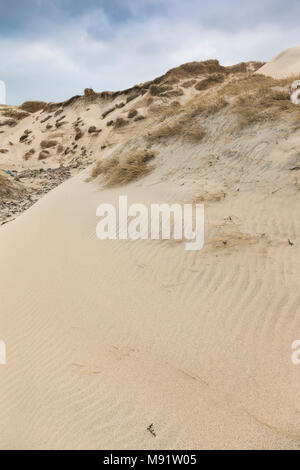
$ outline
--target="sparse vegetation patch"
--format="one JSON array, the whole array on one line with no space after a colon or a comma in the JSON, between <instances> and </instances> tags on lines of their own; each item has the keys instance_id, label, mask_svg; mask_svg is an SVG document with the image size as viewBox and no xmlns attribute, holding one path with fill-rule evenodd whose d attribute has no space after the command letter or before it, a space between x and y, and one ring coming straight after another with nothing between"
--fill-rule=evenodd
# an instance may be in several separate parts
<instances>
[{"instance_id":1,"label":"sparse vegetation patch","mask_svg":"<svg viewBox=\"0 0 300 470\"><path fill-rule=\"evenodd\" d=\"M148 163L155 158L155 154L153 152L142 149L134 149L125 155L121 154L115 154L108 158L98 161L95 165L91 174L92 179L102 175L106 186L114 186L128 183L138 179L146 175L153 170L154 166Z\"/></svg>"}]
</instances>

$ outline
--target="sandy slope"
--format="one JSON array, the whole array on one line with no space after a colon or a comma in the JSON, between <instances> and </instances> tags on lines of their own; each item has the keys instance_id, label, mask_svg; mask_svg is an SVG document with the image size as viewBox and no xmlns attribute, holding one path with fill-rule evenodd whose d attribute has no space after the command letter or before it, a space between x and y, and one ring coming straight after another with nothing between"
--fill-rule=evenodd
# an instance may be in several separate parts
<instances>
[{"instance_id":1,"label":"sandy slope","mask_svg":"<svg viewBox=\"0 0 300 470\"><path fill-rule=\"evenodd\" d=\"M178 192L172 194L172 187L162 184L131 187L100 192L96 183L84 183L85 173L71 180L52 192L20 218L2 229L0 246L1 336L7 341L8 365L0 368L1 381L0 398L0 448L295 448L299 447L299 424L297 420L299 371L291 362L291 344L299 331L299 194L292 192L271 196L266 187L255 195L245 182L241 196L207 207L208 232L215 230L212 222L230 214L234 221L234 233L247 232L260 239L256 243L237 235L229 249L218 248L209 237L203 252L187 253L182 245L151 241L135 242L99 241L95 235L95 209L101 201L115 201L119 193L128 194L131 201L178 200ZM145 429L152 423L157 434L155 438ZM287 242L288 236L296 243L292 248Z\"/></svg>"},{"instance_id":2,"label":"sandy slope","mask_svg":"<svg viewBox=\"0 0 300 470\"><path fill-rule=\"evenodd\" d=\"M2 227L0 233L0 337L7 343L7 366L0 366L0 448L93 448L201 449L206 448L299 448L300 367L291 363L292 342L299 338L300 324L299 314L300 180L296 169L299 162L299 130L291 125L290 114L282 114L282 119L254 124L245 129L233 128L235 118L228 106L215 114L200 118L207 134L199 144L193 144L180 136L152 144L156 154L154 171L141 180L122 187L104 188L101 179L86 183L89 169L74 177L51 192L15 221ZM199 252L185 252L184 243L153 241L101 241L96 238L96 208L102 202L116 203L120 194L127 194L130 202L179 202L204 201L206 218L205 248ZM125 143L128 154L138 145L146 146L147 137L139 135ZM156 438L147 430L152 423Z\"/></svg>"},{"instance_id":3,"label":"sandy slope","mask_svg":"<svg viewBox=\"0 0 300 470\"><path fill-rule=\"evenodd\" d=\"M263 74L277 79L289 77L294 75L298 78L300 74L300 47L294 47L282 52L258 70L256 73Z\"/></svg>"}]
</instances>

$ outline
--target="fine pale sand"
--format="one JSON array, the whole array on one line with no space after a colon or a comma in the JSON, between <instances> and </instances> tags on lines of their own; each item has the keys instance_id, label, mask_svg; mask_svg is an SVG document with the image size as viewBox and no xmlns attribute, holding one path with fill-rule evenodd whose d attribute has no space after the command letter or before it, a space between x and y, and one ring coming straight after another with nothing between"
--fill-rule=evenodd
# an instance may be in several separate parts
<instances>
[{"instance_id":1,"label":"fine pale sand","mask_svg":"<svg viewBox=\"0 0 300 470\"><path fill-rule=\"evenodd\" d=\"M99 179L87 182L91 170L85 170L49 193L23 214L0 229L0 339L6 340L7 364L0 367L0 448L7 449L205 449L251 448L270 449L300 449L300 367L291 362L292 342L300 336L299 256L300 252L300 180L296 169L300 139L299 131L289 132L289 120L267 123L232 135L230 111L221 112L204 120L208 135L199 146L176 140L156 144L155 170L145 177L128 185L105 188ZM96 236L96 207L104 201L117 205L119 195L128 195L129 203L180 202L202 201L205 205L205 247L200 252L186 252L183 243L168 241L98 240ZM128 151L143 139L138 137L128 143Z\"/></svg>"},{"instance_id":2,"label":"fine pale sand","mask_svg":"<svg viewBox=\"0 0 300 470\"><path fill-rule=\"evenodd\" d=\"M300 47L294 47L282 52L269 62L267 63L256 72L262 74L278 79L286 78L294 75L298 78L300 74Z\"/></svg>"}]
</instances>

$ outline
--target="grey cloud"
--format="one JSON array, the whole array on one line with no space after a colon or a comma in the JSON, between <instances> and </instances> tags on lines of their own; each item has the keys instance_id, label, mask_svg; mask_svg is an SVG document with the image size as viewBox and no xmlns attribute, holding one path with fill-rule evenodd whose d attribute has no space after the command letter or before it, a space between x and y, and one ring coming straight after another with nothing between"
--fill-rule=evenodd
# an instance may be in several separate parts
<instances>
[{"instance_id":1,"label":"grey cloud","mask_svg":"<svg viewBox=\"0 0 300 470\"><path fill-rule=\"evenodd\" d=\"M86 87L93 86L96 90L125 88L139 82L149 80L175 66L187 61L217 58L225 65L245 60L264 60L270 58L282 50L300 43L298 21L300 14L298 2L290 1L288 7L282 0L255 0L247 2L212 0L209 4L200 0L164 0L129 0L108 2L92 0L81 2L74 0L25 0L21 2L0 0L0 5L5 7L11 30L5 33L0 22L0 54L1 58L0 79L6 80L8 101L12 103L19 103L28 99L43 99L49 101L58 101L79 93ZM32 17L27 12L21 21L25 4ZM17 3L22 4L19 13L15 8ZM243 10L236 5L243 5Z\"/></svg>"}]
</instances>

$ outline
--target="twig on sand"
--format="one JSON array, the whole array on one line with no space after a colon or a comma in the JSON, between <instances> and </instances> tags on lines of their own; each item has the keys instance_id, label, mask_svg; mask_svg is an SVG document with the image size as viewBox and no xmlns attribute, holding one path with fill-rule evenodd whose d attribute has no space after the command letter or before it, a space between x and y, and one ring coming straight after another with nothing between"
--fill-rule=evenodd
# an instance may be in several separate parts
<instances>
[{"instance_id":1,"label":"twig on sand","mask_svg":"<svg viewBox=\"0 0 300 470\"><path fill-rule=\"evenodd\" d=\"M149 431L155 438L156 436L156 434L153 427L153 423L149 425L147 429L147 431Z\"/></svg>"}]
</instances>

